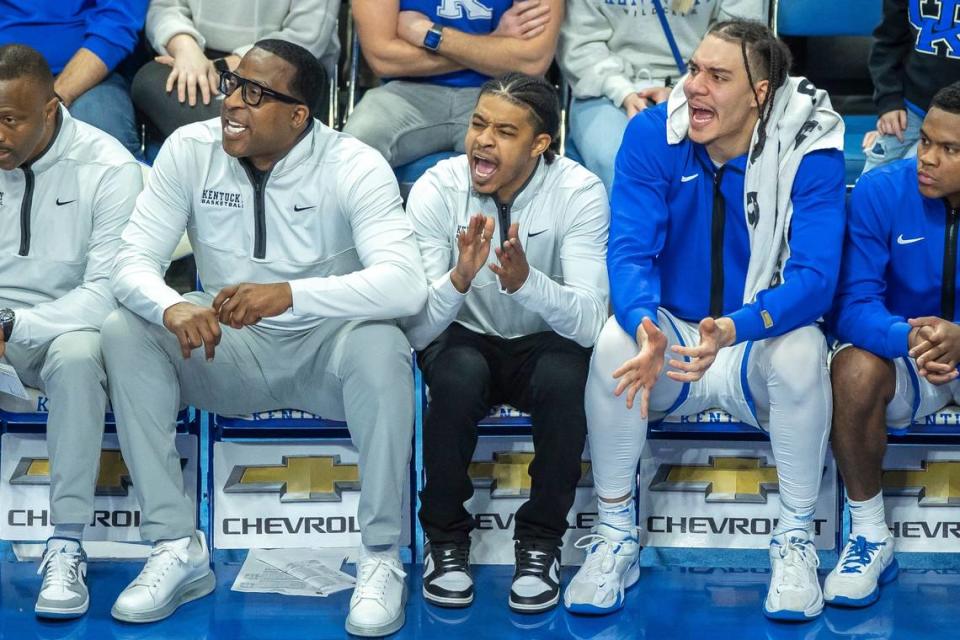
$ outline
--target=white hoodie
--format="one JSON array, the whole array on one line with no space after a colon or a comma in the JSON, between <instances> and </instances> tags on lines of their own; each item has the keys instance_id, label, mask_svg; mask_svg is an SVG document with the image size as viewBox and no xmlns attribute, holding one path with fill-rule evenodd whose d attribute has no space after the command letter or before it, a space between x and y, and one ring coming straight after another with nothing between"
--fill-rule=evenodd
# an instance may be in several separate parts
<instances>
[{"instance_id":1,"label":"white hoodie","mask_svg":"<svg viewBox=\"0 0 960 640\"><path fill-rule=\"evenodd\" d=\"M5 231L0 237L0 307L14 308L16 316L10 342L30 348L42 346L65 332L97 329L116 304L109 287L109 276L120 241L120 235L129 217L142 184L141 168L131 154L114 138L96 128L76 120L61 105L60 110L61 123L48 148L30 164L10 171L0 171L0 224Z\"/></svg>"},{"instance_id":2,"label":"white hoodie","mask_svg":"<svg viewBox=\"0 0 960 640\"><path fill-rule=\"evenodd\" d=\"M383 157L371 147L315 121L291 150L274 165L258 190L243 163L223 151L220 118L181 127L165 141L125 231L111 280L117 300L145 319L161 325L165 308L186 300L164 283L163 273L185 228L193 248L200 279L206 291L215 295L225 286L247 282L258 283L290 282L294 307L276 317L263 319L258 326L291 331L313 328L329 318L344 320L380 320L412 315L421 309L426 296L425 277L411 224L404 213L395 177Z\"/></svg>"},{"instance_id":3,"label":"white hoodie","mask_svg":"<svg viewBox=\"0 0 960 640\"><path fill-rule=\"evenodd\" d=\"M607 97L619 108L627 95L651 86L663 86L667 77L677 80L680 74L652 0L568 0L565 20L561 28L556 59L576 98ZM687 62L713 22L738 18L750 19L768 23L767 0L697 0L689 13L681 15L671 10L672 0L661 0L682 58Z\"/></svg>"}]
</instances>

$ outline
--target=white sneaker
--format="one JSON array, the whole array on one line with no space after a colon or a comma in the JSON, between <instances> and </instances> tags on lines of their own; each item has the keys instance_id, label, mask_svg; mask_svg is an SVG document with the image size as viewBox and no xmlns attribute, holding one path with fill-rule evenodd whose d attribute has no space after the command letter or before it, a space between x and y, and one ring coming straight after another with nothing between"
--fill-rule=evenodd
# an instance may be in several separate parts
<instances>
[{"instance_id":1,"label":"white sneaker","mask_svg":"<svg viewBox=\"0 0 960 640\"><path fill-rule=\"evenodd\" d=\"M214 574L209 565L209 554L202 531L197 531L195 536L157 543L153 548L142 571L124 590L117 599L110 613L117 620L137 623L154 622L168 617L181 605L209 594L214 590L216 583Z\"/></svg>"},{"instance_id":2,"label":"white sneaker","mask_svg":"<svg viewBox=\"0 0 960 640\"><path fill-rule=\"evenodd\" d=\"M623 607L626 590L639 580L639 558L640 548L636 529L627 531L602 523L590 534L579 539L575 547L587 549L585 561L564 591L564 607L573 613L600 615L615 612Z\"/></svg>"},{"instance_id":3,"label":"white sneaker","mask_svg":"<svg viewBox=\"0 0 960 640\"><path fill-rule=\"evenodd\" d=\"M65 619L82 616L88 609L89 595L85 580L87 569L87 557L78 541L65 538L50 538L37 573L43 576L42 584L35 606L35 612L38 617Z\"/></svg>"},{"instance_id":4,"label":"white sneaker","mask_svg":"<svg viewBox=\"0 0 960 640\"><path fill-rule=\"evenodd\" d=\"M350 608L345 627L348 633L358 636L379 637L391 634L400 629L405 623L404 609L407 597L406 576L397 557L378 554L371 554L357 560L357 583L350 601Z\"/></svg>"},{"instance_id":5,"label":"white sneaker","mask_svg":"<svg viewBox=\"0 0 960 640\"><path fill-rule=\"evenodd\" d=\"M794 530L772 537L770 545L769 554L771 565L771 582L764 605L764 613L768 618L780 620L810 620L820 615L824 605L823 596L817 576L819 561L814 544L805 532Z\"/></svg>"},{"instance_id":6,"label":"white sneaker","mask_svg":"<svg viewBox=\"0 0 960 640\"><path fill-rule=\"evenodd\" d=\"M860 536L851 535L843 550L839 562L827 577L824 586L824 597L827 603L837 606L856 607L865 607L875 602L879 597L880 587L896 578L898 571L898 564L894 554L894 540L890 536L879 542L871 542Z\"/></svg>"}]
</instances>

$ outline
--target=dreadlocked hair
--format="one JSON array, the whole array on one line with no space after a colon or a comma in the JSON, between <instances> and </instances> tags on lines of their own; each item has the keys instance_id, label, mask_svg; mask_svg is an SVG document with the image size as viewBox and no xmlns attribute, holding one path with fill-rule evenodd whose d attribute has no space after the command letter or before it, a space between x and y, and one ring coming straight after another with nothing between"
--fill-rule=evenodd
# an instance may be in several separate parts
<instances>
[{"instance_id":1,"label":"dreadlocked hair","mask_svg":"<svg viewBox=\"0 0 960 640\"><path fill-rule=\"evenodd\" d=\"M551 143L543 155L547 164L552 164L557 154L558 133L560 126L560 107L556 89L541 76L532 76L516 72L509 72L500 77L488 80L482 85L478 98L487 95L497 96L519 106L525 107L529 113L535 130L535 136L546 132L551 138Z\"/></svg>"},{"instance_id":2,"label":"dreadlocked hair","mask_svg":"<svg viewBox=\"0 0 960 640\"><path fill-rule=\"evenodd\" d=\"M767 26L759 22L739 19L716 23L707 33L731 43L739 43L749 83L759 106L760 124L757 143L751 153L751 158L758 156L763 150L767 135L767 126L772 110L775 93L785 83L792 64L792 56L787 45L777 38ZM756 83L765 80L769 81L768 89L762 103L756 91Z\"/></svg>"}]
</instances>

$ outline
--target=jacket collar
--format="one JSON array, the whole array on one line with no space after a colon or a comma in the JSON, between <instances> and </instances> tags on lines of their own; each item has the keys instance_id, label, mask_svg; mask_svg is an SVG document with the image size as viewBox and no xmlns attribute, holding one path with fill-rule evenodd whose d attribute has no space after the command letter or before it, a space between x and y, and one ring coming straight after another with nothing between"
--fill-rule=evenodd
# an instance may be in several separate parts
<instances>
[{"instance_id":1,"label":"jacket collar","mask_svg":"<svg viewBox=\"0 0 960 640\"><path fill-rule=\"evenodd\" d=\"M63 105L58 105L58 121L53 136L45 149L32 162L25 164L23 168L28 168L37 173L42 172L54 165L66 152L72 143L75 135L76 123L67 110Z\"/></svg>"}]
</instances>

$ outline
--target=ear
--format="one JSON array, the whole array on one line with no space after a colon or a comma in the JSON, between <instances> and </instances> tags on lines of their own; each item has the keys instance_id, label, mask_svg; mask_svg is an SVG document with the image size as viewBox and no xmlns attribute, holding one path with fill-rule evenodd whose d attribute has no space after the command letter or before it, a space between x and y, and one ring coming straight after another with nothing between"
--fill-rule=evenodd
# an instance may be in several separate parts
<instances>
[{"instance_id":1,"label":"ear","mask_svg":"<svg viewBox=\"0 0 960 640\"><path fill-rule=\"evenodd\" d=\"M533 145L531 149L531 157L542 155L550 146L553 137L546 133L541 133L534 138Z\"/></svg>"},{"instance_id":2,"label":"ear","mask_svg":"<svg viewBox=\"0 0 960 640\"><path fill-rule=\"evenodd\" d=\"M753 106L759 109L760 105L765 100L770 87L770 82L766 79L756 83L755 88L756 97L755 97ZM756 101L759 100L759 103Z\"/></svg>"},{"instance_id":3,"label":"ear","mask_svg":"<svg viewBox=\"0 0 960 640\"><path fill-rule=\"evenodd\" d=\"M294 109L291 118L291 126L296 129L302 127L306 121L310 118L310 113L308 108L304 105L297 105Z\"/></svg>"},{"instance_id":4,"label":"ear","mask_svg":"<svg viewBox=\"0 0 960 640\"><path fill-rule=\"evenodd\" d=\"M45 121L46 120L55 118L57 113L60 102L59 98L55 95L53 95L44 106L43 112Z\"/></svg>"}]
</instances>

